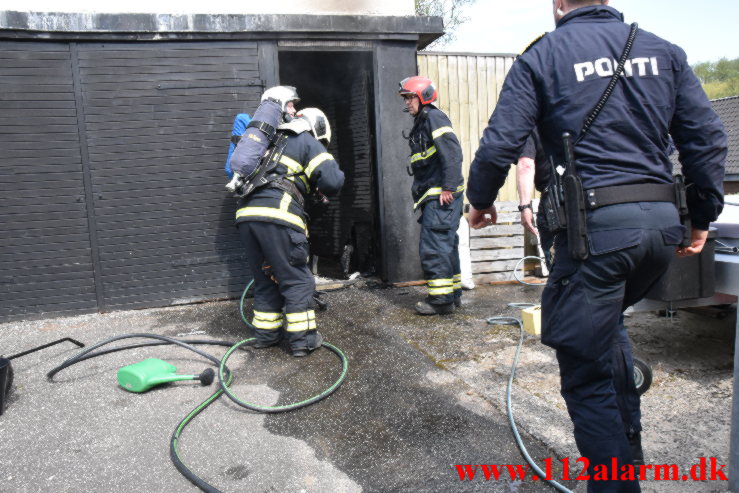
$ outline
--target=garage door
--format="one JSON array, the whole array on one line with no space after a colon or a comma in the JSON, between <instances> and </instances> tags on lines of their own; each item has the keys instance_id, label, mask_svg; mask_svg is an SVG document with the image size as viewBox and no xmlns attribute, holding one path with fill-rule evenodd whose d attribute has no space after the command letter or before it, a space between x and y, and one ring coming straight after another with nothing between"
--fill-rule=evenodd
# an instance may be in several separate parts
<instances>
[{"instance_id":1,"label":"garage door","mask_svg":"<svg viewBox=\"0 0 739 493\"><path fill-rule=\"evenodd\" d=\"M248 280L246 264L233 223L235 201L222 189L227 179L223 171L234 114L254 111L265 83L260 79L258 42L212 42L62 43L0 41L0 290L0 320L58 314L156 306L237 296Z\"/></svg>"},{"instance_id":2,"label":"garage door","mask_svg":"<svg viewBox=\"0 0 739 493\"><path fill-rule=\"evenodd\" d=\"M69 43L2 42L0 48L0 320L21 318L28 314L59 313L94 311L97 305L82 163L76 97Z\"/></svg>"},{"instance_id":3,"label":"garage door","mask_svg":"<svg viewBox=\"0 0 739 493\"><path fill-rule=\"evenodd\" d=\"M84 104L85 127L90 164L104 309L128 307L156 306L236 295L245 286L247 270L233 223L235 202L223 189L226 179L223 169L232 124L235 113L255 110L263 87L259 75L257 43L182 42L178 43L79 44L79 65Z\"/></svg>"}]
</instances>

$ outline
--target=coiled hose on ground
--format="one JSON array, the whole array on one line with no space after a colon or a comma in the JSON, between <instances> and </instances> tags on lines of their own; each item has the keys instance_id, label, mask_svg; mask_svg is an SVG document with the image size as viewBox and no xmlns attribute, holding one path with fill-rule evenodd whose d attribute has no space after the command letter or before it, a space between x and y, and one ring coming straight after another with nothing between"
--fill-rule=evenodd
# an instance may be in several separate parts
<instances>
[{"instance_id":1,"label":"coiled hose on ground","mask_svg":"<svg viewBox=\"0 0 739 493\"><path fill-rule=\"evenodd\" d=\"M218 489L195 474L182 460L178 447L178 443L185 428L193 419L224 394L240 406L255 412L266 413L275 413L293 410L313 404L327 397L339 388L345 378L348 370L348 359L340 349L324 341L323 346L336 354L341 363L341 372L338 378L330 387L319 394L299 402L277 406L263 406L247 402L237 396L229 389L234 377L226 365L229 358L236 350L254 341L254 338L248 338L235 343L217 340L182 340L160 335L137 333L114 337L88 347L68 359L47 373L47 377L50 381L59 371L88 359L118 351L150 346L174 344L194 352L210 361L218 367L219 387L214 393L188 413L175 428L170 441L170 457L178 471L190 481L206 493L222 493ZM113 342L131 338L141 338L154 339L158 342L137 343L95 351L97 349ZM221 359L195 347L195 345L214 345L230 347ZM246 286L241 297L239 308L241 317L247 326L254 329L245 316L244 301L253 281Z\"/></svg>"}]
</instances>

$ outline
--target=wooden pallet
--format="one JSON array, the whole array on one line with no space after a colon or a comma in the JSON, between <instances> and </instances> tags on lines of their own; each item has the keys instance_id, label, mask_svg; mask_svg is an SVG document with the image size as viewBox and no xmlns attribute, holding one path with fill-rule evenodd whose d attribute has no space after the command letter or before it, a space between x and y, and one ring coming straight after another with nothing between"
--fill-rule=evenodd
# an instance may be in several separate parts
<instances>
[{"instance_id":1,"label":"wooden pallet","mask_svg":"<svg viewBox=\"0 0 739 493\"><path fill-rule=\"evenodd\" d=\"M512 280L514 267L524 255L524 230L520 221L520 213L517 208L518 203L514 201L496 203L498 218L497 224L476 230L470 229L470 245L473 277L476 283L483 283Z\"/></svg>"}]
</instances>

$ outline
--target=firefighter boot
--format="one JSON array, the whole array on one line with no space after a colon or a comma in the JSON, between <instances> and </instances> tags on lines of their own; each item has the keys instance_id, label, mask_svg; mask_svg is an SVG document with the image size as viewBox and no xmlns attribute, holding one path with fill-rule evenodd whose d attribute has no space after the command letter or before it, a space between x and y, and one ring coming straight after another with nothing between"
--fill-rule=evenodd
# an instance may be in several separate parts
<instances>
[{"instance_id":1,"label":"firefighter boot","mask_svg":"<svg viewBox=\"0 0 739 493\"><path fill-rule=\"evenodd\" d=\"M443 304L439 305L435 304L431 304L426 301L418 301L415 306L415 310L417 314L425 316L436 315L444 315L453 314L455 305L453 303Z\"/></svg>"},{"instance_id":2,"label":"firefighter boot","mask_svg":"<svg viewBox=\"0 0 739 493\"><path fill-rule=\"evenodd\" d=\"M323 343L323 338L321 334L316 331L314 338L314 343L310 347L306 348L297 348L292 350L292 355L295 357L303 357L308 356L311 352L320 347Z\"/></svg>"}]
</instances>

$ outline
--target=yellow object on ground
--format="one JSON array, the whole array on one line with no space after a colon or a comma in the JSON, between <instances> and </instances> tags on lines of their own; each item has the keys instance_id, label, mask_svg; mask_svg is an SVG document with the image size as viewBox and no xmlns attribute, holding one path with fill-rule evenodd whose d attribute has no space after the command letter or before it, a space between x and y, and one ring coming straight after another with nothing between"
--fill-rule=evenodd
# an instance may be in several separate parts
<instances>
[{"instance_id":1,"label":"yellow object on ground","mask_svg":"<svg viewBox=\"0 0 739 493\"><path fill-rule=\"evenodd\" d=\"M527 333L537 336L541 334L541 305L537 305L532 307L526 308L521 310L521 316L524 328Z\"/></svg>"}]
</instances>

